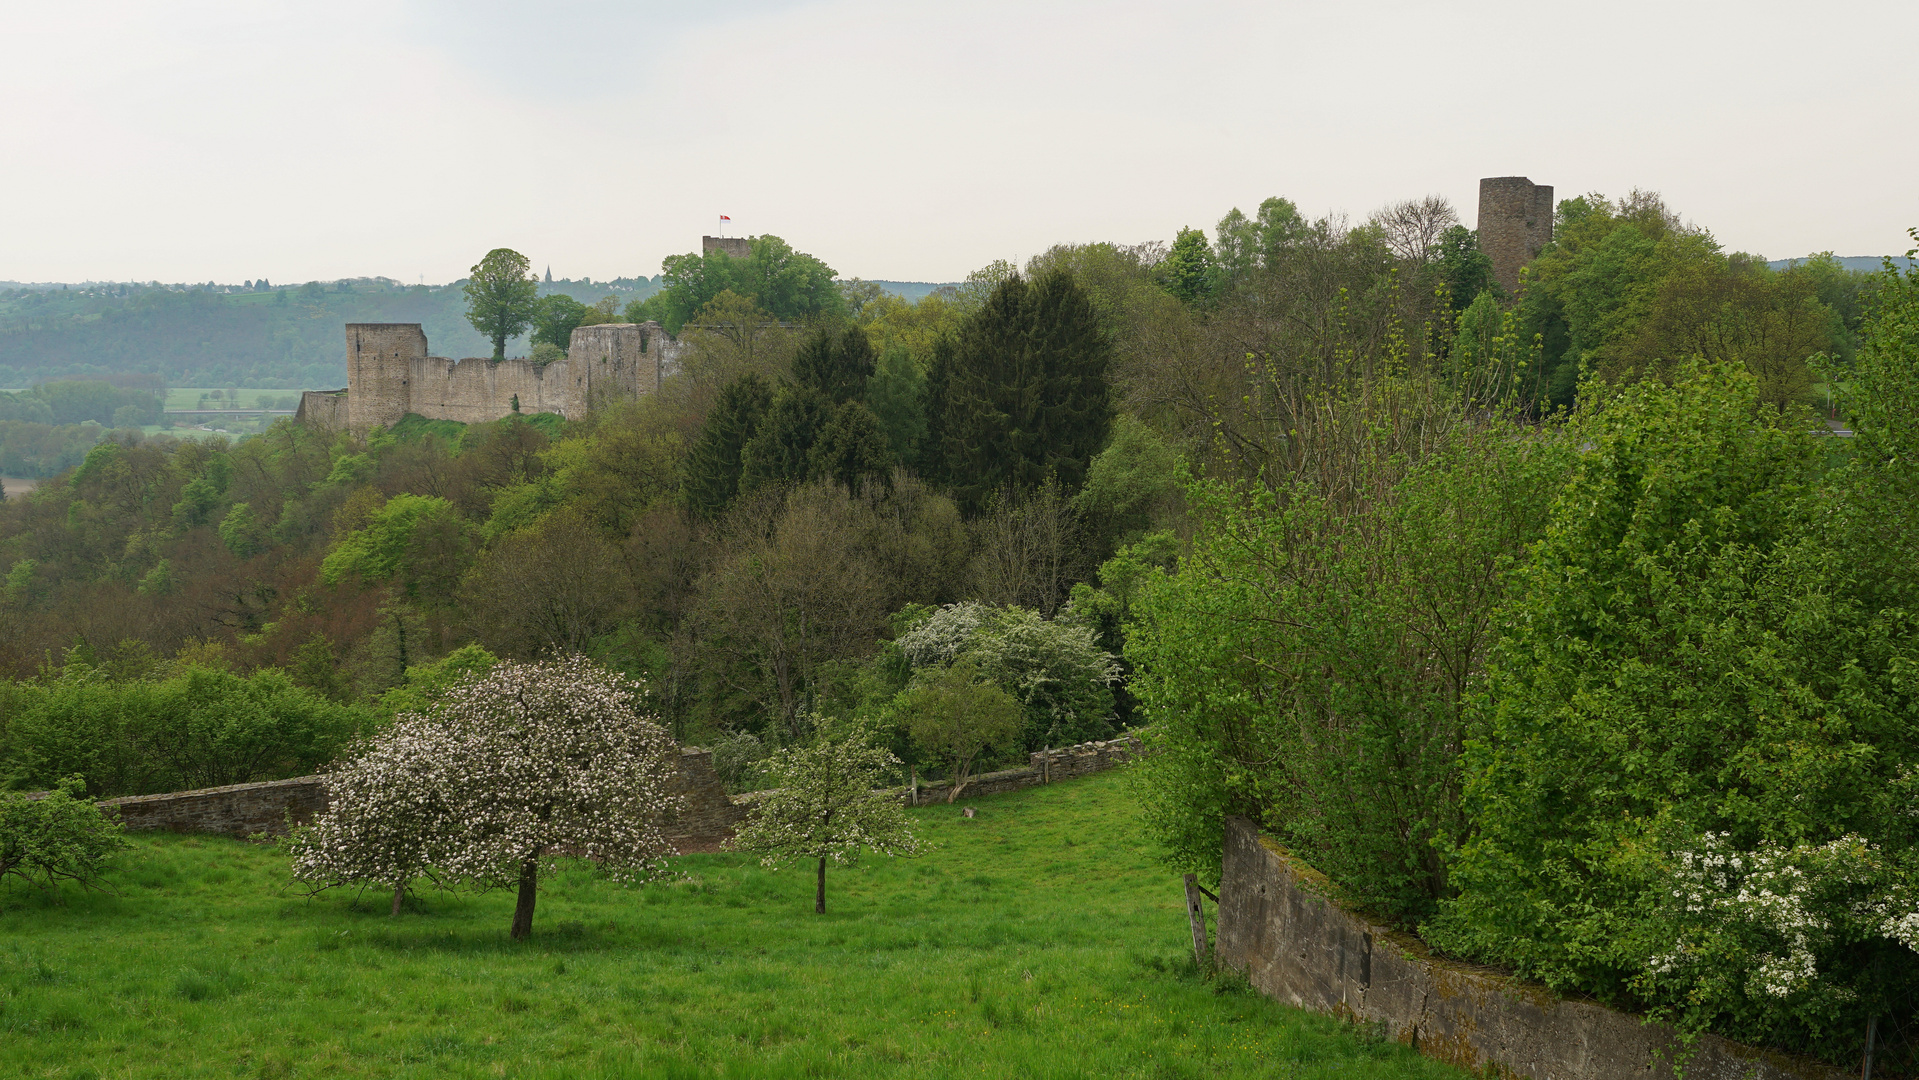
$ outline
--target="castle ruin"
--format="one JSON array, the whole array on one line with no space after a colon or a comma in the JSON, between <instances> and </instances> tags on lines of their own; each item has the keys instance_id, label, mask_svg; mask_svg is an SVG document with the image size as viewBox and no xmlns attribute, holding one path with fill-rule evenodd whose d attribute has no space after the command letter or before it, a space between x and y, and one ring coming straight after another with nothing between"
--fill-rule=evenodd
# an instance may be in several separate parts
<instances>
[{"instance_id":1,"label":"castle ruin","mask_svg":"<svg viewBox=\"0 0 1919 1080\"><path fill-rule=\"evenodd\" d=\"M680 346L657 322L586 325L573 330L565 358L541 365L524 358L496 362L488 358L453 359L431 356L420 323L359 323L346 325L348 387L337 391L306 391L295 419L322 428L362 435L375 427L392 425L411 412L427 418L473 423L493 421L515 412L527 414L549 412L575 419L596 408L655 392L676 367Z\"/></svg>"},{"instance_id":2,"label":"castle ruin","mask_svg":"<svg viewBox=\"0 0 1919 1080\"><path fill-rule=\"evenodd\" d=\"M751 243L750 238L702 236L702 254L714 251L720 251L735 259L747 259L751 253Z\"/></svg>"},{"instance_id":3,"label":"castle ruin","mask_svg":"<svg viewBox=\"0 0 1919 1080\"><path fill-rule=\"evenodd\" d=\"M1491 261L1495 280L1508 297L1518 294L1521 268L1536 257L1551 239L1554 215L1553 187L1545 185L1535 185L1525 176L1483 178L1480 182L1477 231L1480 249Z\"/></svg>"}]
</instances>

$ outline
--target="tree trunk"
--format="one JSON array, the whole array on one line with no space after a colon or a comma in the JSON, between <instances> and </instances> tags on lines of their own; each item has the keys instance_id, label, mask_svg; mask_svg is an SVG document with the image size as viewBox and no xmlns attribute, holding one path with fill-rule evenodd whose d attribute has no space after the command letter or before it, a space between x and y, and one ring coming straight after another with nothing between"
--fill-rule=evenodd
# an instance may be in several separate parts
<instances>
[{"instance_id":1,"label":"tree trunk","mask_svg":"<svg viewBox=\"0 0 1919 1080\"><path fill-rule=\"evenodd\" d=\"M530 857L523 862L518 885L518 897L510 934L512 940L526 940L530 935L535 905L538 867L537 857Z\"/></svg>"},{"instance_id":2,"label":"tree trunk","mask_svg":"<svg viewBox=\"0 0 1919 1080\"><path fill-rule=\"evenodd\" d=\"M396 882L392 898L391 911L391 916L398 917L401 913L406 881Z\"/></svg>"},{"instance_id":3,"label":"tree trunk","mask_svg":"<svg viewBox=\"0 0 1919 1080\"><path fill-rule=\"evenodd\" d=\"M816 904L816 914L825 914L825 888L827 861L826 857L821 857L818 862Z\"/></svg>"}]
</instances>

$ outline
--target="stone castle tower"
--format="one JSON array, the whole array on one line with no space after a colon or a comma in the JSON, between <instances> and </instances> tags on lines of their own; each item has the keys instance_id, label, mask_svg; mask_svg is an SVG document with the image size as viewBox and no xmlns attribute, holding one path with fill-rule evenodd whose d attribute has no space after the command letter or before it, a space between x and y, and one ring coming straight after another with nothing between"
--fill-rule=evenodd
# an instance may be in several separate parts
<instances>
[{"instance_id":1,"label":"stone castle tower","mask_svg":"<svg viewBox=\"0 0 1919 1080\"><path fill-rule=\"evenodd\" d=\"M552 412L574 419L598 407L655 392L677 364L679 345L655 322L636 324L600 324L574 329L566 357L541 366L521 357L496 363L488 358L451 359L431 356L421 324L383 323L345 325L349 385L344 390L305 392L296 419L325 428L363 434L376 426L393 425L410 412L428 418L474 423L496 420L516 411L526 414Z\"/></svg>"},{"instance_id":2,"label":"stone castle tower","mask_svg":"<svg viewBox=\"0 0 1919 1080\"><path fill-rule=\"evenodd\" d=\"M735 259L745 259L751 255L751 241L747 238L702 236L702 254L716 250L724 253Z\"/></svg>"},{"instance_id":3,"label":"stone castle tower","mask_svg":"<svg viewBox=\"0 0 1919 1080\"><path fill-rule=\"evenodd\" d=\"M1480 248L1491 261L1495 279L1508 296L1517 294L1521 267L1535 258L1551 238L1554 214L1553 187L1545 185L1535 185L1525 176L1485 178L1480 181L1477 231Z\"/></svg>"}]
</instances>

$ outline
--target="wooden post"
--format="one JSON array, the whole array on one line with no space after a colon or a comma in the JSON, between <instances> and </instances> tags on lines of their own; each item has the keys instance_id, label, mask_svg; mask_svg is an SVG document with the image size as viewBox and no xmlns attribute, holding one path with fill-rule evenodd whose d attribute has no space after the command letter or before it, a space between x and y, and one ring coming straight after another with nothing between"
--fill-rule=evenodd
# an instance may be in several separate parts
<instances>
[{"instance_id":1,"label":"wooden post","mask_svg":"<svg viewBox=\"0 0 1919 1080\"><path fill-rule=\"evenodd\" d=\"M1870 1016L1868 1022L1862 1068L1862 1080L1871 1080L1877 1017L1876 1013Z\"/></svg>"},{"instance_id":2,"label":"wooden post","mask_svg":"<svg viewBox=\"0 0 1919 1080\"><path fill-rule=\"evenodd\" d=\"M910 769L911 777L911 805L917 807L919 804L918 785L916 765Z\"/></svg>"},{"instance_id":3,"label":"wooden post","mask_svg":"<svg viewBox=\"0 0 1919 1080\"><path fill-rule=\"evenodd\" d=\"M1207 964L1208 944L1200 891L1195 874L1184 874L1184 881L1187 905L1192 931L1196 963L1203 967Z\"/></svg>"},{"instance_id":4,"label":"wooden post","mask_svg":"<svg viewBox=\"0 0 1919 1080\"><path fill-rule=\"evenodd\" d=\"M1043 753L1042 762L1042 782L1046 784L1050 784L1051 748L1049 745Z\"/></svg>"}]
</instances>

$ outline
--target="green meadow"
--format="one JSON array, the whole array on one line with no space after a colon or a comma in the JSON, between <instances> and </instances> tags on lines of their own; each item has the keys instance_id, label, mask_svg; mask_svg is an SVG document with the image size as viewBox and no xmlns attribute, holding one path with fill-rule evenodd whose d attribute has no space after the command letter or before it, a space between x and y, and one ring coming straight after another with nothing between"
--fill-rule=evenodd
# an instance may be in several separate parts
<instances>
[{"instance_id":1,"label":"green meadow","mask_svg":"<svg viewBox=\"0 0 1919 1080\"><path fill-rule=\"evenodd\" d=\"M108 895L0 885L0 1075L38 1077L750 1077L956 1075L975 1077L1460 1077L1365 1029L1270 1002L1229 977L1206 978L1192 962L1179 878L1153 863L1141 842L1122 776L1108 775L979 800L974 820L945 805L911 811L928 853L829 872L827 915L813 915L810 868L765 869L739 854L679 856L667 883L621 889L579 865L552 876L541 893L532 942L508 941L511 895L423 891L397 919L386 915L387 897L334 892L309 900L288 884L285 858L275 847L210 837L136 836Z\"/></svg>"}]
</instances>

